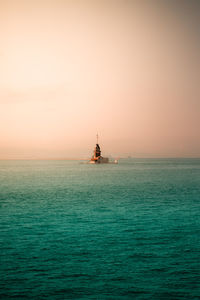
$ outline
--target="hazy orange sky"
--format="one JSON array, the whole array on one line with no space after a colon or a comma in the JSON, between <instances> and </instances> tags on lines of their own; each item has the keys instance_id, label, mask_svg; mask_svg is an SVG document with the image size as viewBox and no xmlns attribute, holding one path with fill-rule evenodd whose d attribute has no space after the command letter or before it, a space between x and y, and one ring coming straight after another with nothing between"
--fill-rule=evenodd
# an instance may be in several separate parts
<instances>
[{"instance_id":1,"label":"hazy orange sky","mask_svg":"<svg viewBox=\"0 0 200 300\"><path fill-rule=\"evenodd\" d=\"M96 141L96 133L99 133L103 154L116 156L155 157L200 157L200 89L199 85L200 71L200 1L159 0L155 1L125 1L93 0L89 1L63 0L0 0L0 159L57 158L90 157Z\"/></svg>"}]
</instances>

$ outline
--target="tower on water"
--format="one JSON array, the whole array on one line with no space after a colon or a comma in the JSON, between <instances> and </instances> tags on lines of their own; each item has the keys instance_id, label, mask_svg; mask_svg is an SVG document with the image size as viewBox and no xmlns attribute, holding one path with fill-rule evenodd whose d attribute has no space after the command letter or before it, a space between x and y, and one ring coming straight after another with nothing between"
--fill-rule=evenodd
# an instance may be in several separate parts
<instances>
[{"instance_id":1,"label":"tower on water","mask_svg":"<svg viewBox=\"0 0 200 300\"><path fill-rule=\"evenodd\" d=\"M94 149L94 153L90 161L90 163L108 163L109 161L109 159L101 156L101 151L98 139L99 139L98 133L97 135L97 140L96 145Z\"/></svg>"}]
</instances>

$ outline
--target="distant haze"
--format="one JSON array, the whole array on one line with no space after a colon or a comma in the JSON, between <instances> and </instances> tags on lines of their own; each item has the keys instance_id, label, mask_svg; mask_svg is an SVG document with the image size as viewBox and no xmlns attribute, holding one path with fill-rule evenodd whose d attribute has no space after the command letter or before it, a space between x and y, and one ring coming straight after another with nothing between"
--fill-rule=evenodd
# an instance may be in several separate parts
<instances>
[{"instance_id":1,"label":"distant haze","mask_svg":"<svg viewBox=\"0 0 200 300\"><path fill-rule=\"evenodd\" d=\"M150 1L115 1L37 0L5 0L0 0L0 159L75 158L85 158L91 156L96 140L96 133L99 133L103 154L115 156L152 157L200 157L200 151L200 24L200 1Z\"/></svg>"}]
</instances>

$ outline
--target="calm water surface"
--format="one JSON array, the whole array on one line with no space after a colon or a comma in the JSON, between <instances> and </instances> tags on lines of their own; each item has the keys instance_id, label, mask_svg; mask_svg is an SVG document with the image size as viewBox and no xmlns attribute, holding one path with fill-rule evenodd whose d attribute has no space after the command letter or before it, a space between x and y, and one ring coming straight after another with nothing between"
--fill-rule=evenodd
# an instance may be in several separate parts
<instances>
[{"instance_id":1,"label":"calm water surface","mask_svg":"<svg viewBox=\"0 0 200 300\"><path fill-rule=\"evenodd\" d=\"M7 299L154 299L200 299L200 159L123 159L116 165L95 165L81 164L76 161L0 161L0 167L0 276L0 299Z\"/></svg>"}]
</instances>

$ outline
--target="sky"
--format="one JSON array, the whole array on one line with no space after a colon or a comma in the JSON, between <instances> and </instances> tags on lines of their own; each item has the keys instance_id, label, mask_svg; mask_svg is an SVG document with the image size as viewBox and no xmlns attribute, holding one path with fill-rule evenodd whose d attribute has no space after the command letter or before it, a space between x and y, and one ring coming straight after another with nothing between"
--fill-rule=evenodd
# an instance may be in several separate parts
<instances>
[{"instance_id":1,"label":"sky","mask_svg":"<svg viewBox=\"0 0 200 300\"><path fill-rule=\"evenodd\" d=\"M200 157L200 83L200 2L192 0L160 0L155 1L147 0L92 0L0 0L0 159L39 159L86 158L91 156L95 145L97 131L103 156L110 155L114 157Z\"/></svg>"}]
</instances>

